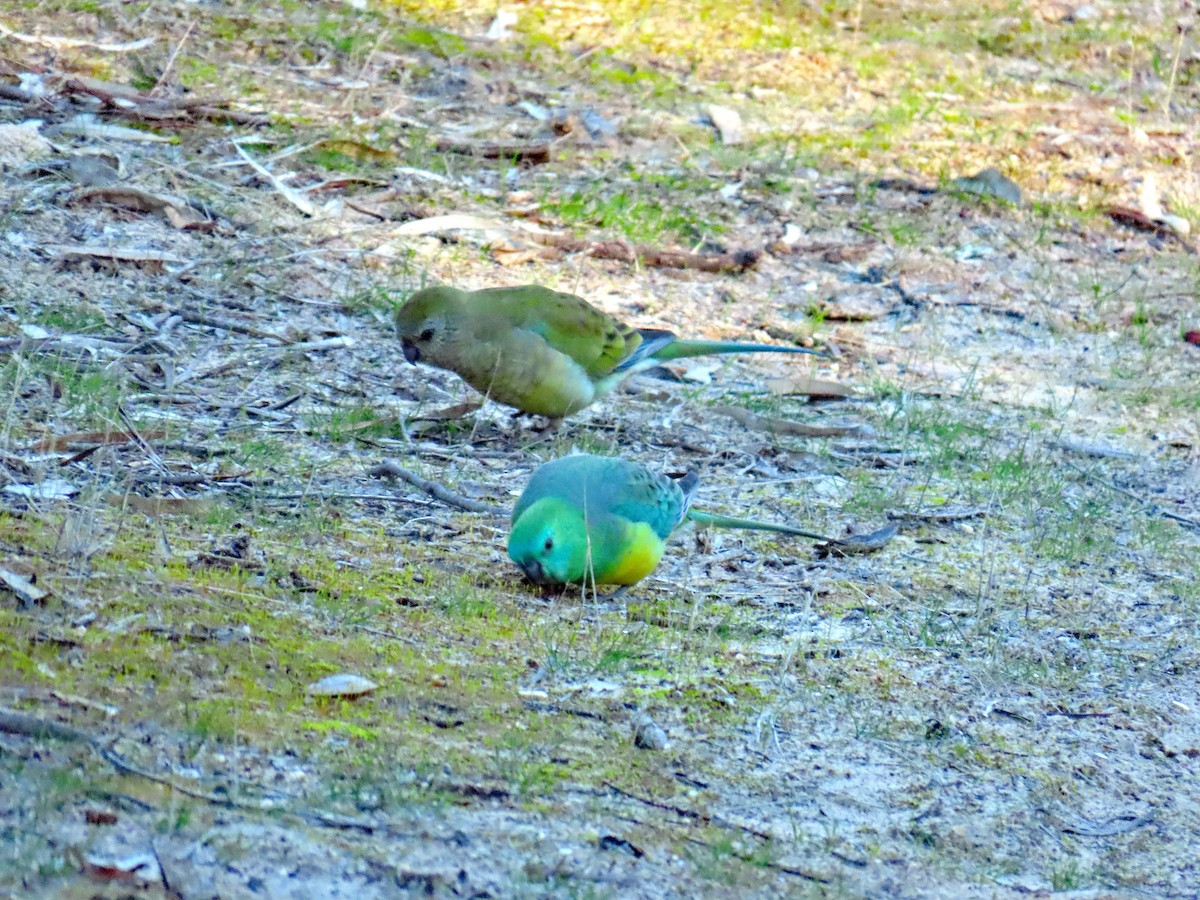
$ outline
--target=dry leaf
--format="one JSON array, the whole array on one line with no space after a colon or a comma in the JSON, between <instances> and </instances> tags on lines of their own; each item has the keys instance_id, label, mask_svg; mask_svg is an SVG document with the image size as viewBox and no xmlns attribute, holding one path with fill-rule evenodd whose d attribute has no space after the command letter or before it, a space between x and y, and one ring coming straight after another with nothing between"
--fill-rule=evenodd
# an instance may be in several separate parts
<instances>
[{"instance_id":1,"label":"dry leaf","mask_svg":"<svg viewBox=\"0 0 1200 900\"><path fill-rule=\"evenodd\" d=\"M815 399L838 399L853 398L857 396L857 392L853 387L826 380L809 378L802 376L793 376L784 378L771 379L767 381L767 386L771 393L778 395L806 395Z\"/></svg>"},{"instance_id":2,"label":"dry leaf","mask_svg":"<svg viewBox=\"0 0 1200 900\"><path fill-rule=\"evenodd\" d=\"M48 156L52 151L52 145L39 133L39 124L35 119L19 124L0 124L0 170L22 166L33 160Z\"/></svg>"},{"instance_id":3,"label":"dry leaf","mask_svg":"<svg viewBox=\"0 0 1200 900\"><path fill-rule=\"evenodd\" d=\"M173 143L175 139L139 129L99 122L93 113L84 113L53 127L54 136L66 134L106 141L121 140L134 142L155 143Z\"/></svg>"},{"instance_id":4,"label":"dry leaf","mask_svg":"<svg viewBox=\"0 0 1200 900\"><path fill-rule=\"evenodd\" d=\"M173 205L169 205L163 208L164 215L171 226L179 230L192 230L210 233L216 229L216 221L203 216L188 207L181 208Z\"/></svg>"},{"instance_id":5,"label":"dry leaf","mask_svg":"<svg viewBox=\"0 0 1200 900\"><path fill-rule=\"evenodd\" d=\"M141 884L151 884L162 881L162 872L156 856L151 853L139 853L117 860L105 860L92 855L83 860L83 873L97 880Z\"/></svg>"},{"instance_id":6,"label":"dry leaf","mask_svg":"<svg viewBox=\"0 0 1200 900\"><path fill-rule=\"evenodd\" d=\"M493 250L493 259L502 266L510 267L546 258L548 253L555 257L560 254L551 248L542 248L538 249L508 250Z\"/></svg>"},{"instance_id":7,"label":"dry leaf","mask_svg":"<svg viewBox=\"0 0 1200 900\"><path fill-rule=\"evenodd\" d=\"M74 195L73 202L80 203L97 200L106 202L138 212L158 212L169 206L185 206L185 202L176 198L157 195L130 185L107 185L83 190Z\"/></svg>"},{"instance_id":8,"label":"dry leaf","mask_svg":"<svg viewBox=\"0 0 1200 900\"><path fill-rule=\"evenodd\" d=\"M396 152L385 149L379 149L360 141L345 139L325 139L314 144L312 149L323 149L344 155L358 161L369 161L384 164L389 164L396 161L397 157Z\"/></svg>"},{"instance_id":9,"label":"dry leaf","mask_svg":"<svg viewBox=\"0 0 1200 900\"><path fill-rule=\"evenodd\" d=\"M31 580L16 572L6 568L0 567L0 586L17 596L24 606L40 603L50 592L35 585Z\"/></svg>"},{"instance_id":10,"label":"dry leaf","mask_svg":"<svg viewBox=\"0 0 1200 900\"><path fill-rule=\"evenodd\" d=\"M445 214L406 222L394 230L397 235L421 235L438 234L456 230L506 231L509 225L502 220L467 214Z\"/></svg>"},{"instance_id":11,"label":"dry leaf","mask_svg":"<svg viewBox=\"0 0 1200 900\"><path fill-rule=\"evenodd\" d=\"M710 104L705 110L719 135L723 144L728 145L736 145L744 142L744 130L740 114L734 109L714 104Z\"/></svg>"},{"instance_id":12,"label":"dry leaf","mask_svg":"<svg viewBox=\"0 0 1200 900\"><path fill-rule=\"evenodd\" d=\"M14 484L5 486L2 490L6 493L31 499L42 500L60 500L69 498L78 492L78 488L72 484L60 479L47 479L41 482L29 484Z\"/></svg>"},{"instance_id":13,"label":"dry leaf","mask_svg":"<svg viewBox=\"0 0 1200 900\"><path fill-rule=\"evenodd\" d=\"M335 674L309 684L306 691L310 696L353 699L369 694L377 689L378 685L362 676L346 673Z\"/></svg>"},{"instance_id":14,"label":"dry leaf","mask_svg":"<svg viewBox=\"0 0 1200 900\"><path fill-rule=\"evenodd\" d=\"M548 163L550 159L550 144L545 144L472 142L455 140L450 138L440 138L436 144L436 149L441 152L451 152L483 158L506 160L524 165L534 165Z\"/></svg>"}]
</instances>

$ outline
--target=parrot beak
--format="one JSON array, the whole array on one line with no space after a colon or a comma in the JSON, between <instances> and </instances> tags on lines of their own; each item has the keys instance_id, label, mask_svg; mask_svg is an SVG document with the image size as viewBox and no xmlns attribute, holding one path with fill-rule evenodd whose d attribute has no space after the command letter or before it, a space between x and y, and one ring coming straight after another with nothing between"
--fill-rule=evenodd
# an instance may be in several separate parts
<instances>
[{"instance_id":1,"label":"parrot beak","mask_svg":"<svg viewBox=\"0 0 1200 900\"><path fill-rule=\"evenodd\" d=\"M410 364L416 364L420 358L420 352L415 343L408 339L402 339L402 351L405 358Z\"/></svg>"},{"instance_id":2,"label":"parrot beak","mask_svg":"<svg viewBox=\"0 0 1200 900\"><path fill-rule=\"evenodd\" d=\"M529 559L518 563L518 566L527 578L536 585L542 585L546 583L546 577L541 563L535 559Z\"/></svg>"}]
</instances>

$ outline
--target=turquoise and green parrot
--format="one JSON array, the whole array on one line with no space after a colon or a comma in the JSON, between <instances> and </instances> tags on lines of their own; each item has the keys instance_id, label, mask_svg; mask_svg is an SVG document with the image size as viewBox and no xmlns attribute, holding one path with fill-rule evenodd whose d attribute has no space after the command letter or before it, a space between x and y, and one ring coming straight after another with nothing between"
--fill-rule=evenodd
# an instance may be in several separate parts
<instances>
[{"instance_id":1,"label":"turquoise and green parrot","mask_svg":"<svg viewBox=\"0 0 1200 900\"><path fill-rule=\"evenodd\" d=\"M750 352L817 353L807 348L732 342L681 340L669 331L631 328L576 296L533 285L468 291L442 286L420 289L395 311L395 326L406 359L411 363L423 362L455 372L477 390L495 400L526 413L560 419L591 405L631 374L668 360L699 355Z\"/></svg>"},{"instance_id":2,"label":"turquoise and green parrot","mask_svg":"<svg viewBox=\"0 0 1200 900\"><path fill-rule=\"evenodd\" d=\"M631 585L648 575L658 564L670 534L685 520L721 527L770 531L839 543L799 528L700 512L689 507L700 479L694 472L677 481L624 459L578 454L547 462L536 470L514 508L507 554L532 582L547 586L573 583Z\"/></svg>"}]
</instances>

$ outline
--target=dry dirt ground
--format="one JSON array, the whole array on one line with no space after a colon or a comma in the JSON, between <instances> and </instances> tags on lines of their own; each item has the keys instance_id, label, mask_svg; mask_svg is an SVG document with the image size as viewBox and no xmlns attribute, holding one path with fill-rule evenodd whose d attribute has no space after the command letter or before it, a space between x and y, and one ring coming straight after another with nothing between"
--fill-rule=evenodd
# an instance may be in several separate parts
<instances>
[{"instance_id":1,"label":"dry dirt ground","mask_svg":"<svg viewBox=\"0 0 1200 900\"><path fill-rule=\"evenodd\" d=\"M1200 884L1200 565L1198 259L1180 223L1196 220L1196 59L1185 3L983 4L972 21L937 3L757 6L730 19L701 3L710 39L671 5L519 4L514 35L486 40L494 13L446 5L99 4L13 7L0 14L0 119L4 129L0 181L0 887L11 897L962 897L1194 897ZM641 327L817 346L827 357L697 360L643 376L552 434L478 397L450 373L403 365L387 311L423 282L475 287L534 282L573 292ZM506 521L371 473L384 459L486 506L508 508L536 464L574 449L629 456L666 471L700 470L702 506L842 535L899 526L876 553L820 557L807 542L739 532L682 532L657 571L618 602L579 594L542 596L520 581L503 552ZM996 166L1025 191L1019 205L956 190L950 179ZM744 272L654 266L652 250L690 251L689 263L754 250ZM1138 231L1103 214L1112 205L1154 215L1155 194L1172 203L1174 225ZM371 680L360 696L320 697L309 686L337 673ZM459 152L500 145L500 159Z\"/></svg>"}]
</instances>

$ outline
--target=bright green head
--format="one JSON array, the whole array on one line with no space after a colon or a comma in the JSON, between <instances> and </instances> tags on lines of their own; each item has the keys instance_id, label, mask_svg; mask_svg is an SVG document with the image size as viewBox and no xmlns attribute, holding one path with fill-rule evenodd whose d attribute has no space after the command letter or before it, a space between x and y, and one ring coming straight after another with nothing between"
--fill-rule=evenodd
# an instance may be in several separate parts
<instances>
[{"instance_id":1,"label":"bright green head","mask_svg":"<svg viewBox=\"0 0 1200 900\"><path fill-rule=\"evenodd\" d=\"M508 544L508 554L513 561L532 582L539 585L557 585L583 581L587 570L589 541L584 517L579 509L555 497L545 497L525 509L513 525Z\"/></svg>"}]
</instances>

